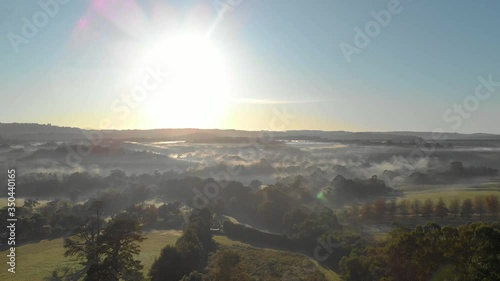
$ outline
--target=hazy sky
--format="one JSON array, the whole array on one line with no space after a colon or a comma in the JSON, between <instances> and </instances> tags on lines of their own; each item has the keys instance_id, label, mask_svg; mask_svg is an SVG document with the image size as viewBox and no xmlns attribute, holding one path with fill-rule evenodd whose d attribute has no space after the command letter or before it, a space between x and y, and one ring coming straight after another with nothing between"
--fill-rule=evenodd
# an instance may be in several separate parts
<instances>
[{"instance_id":1,"label":"hazy sky","mask_svg":"<svg viewBox=\"0 0 500 281\"><path fill-rule=\"evenodd\" d=\"M132 128L187 127L251 129L312 129L366 131L390 131L394 130L480 132L499 133L500 107L500 1L481 1L451 0L430 1L416 0L387 1L319 0L200 0L196 1L124 0L42 0L38 1L0 1L0 8L0 122L33 122L92 128ZM283 110L294 118L283 118ZM225 2L228 9L220 13Z\"/></svg>"}]
</instances>

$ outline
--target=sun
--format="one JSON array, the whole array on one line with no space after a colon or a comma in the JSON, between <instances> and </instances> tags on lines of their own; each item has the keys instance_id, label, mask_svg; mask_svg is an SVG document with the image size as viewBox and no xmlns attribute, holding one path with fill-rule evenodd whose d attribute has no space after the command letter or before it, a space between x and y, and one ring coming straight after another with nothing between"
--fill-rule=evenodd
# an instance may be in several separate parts
<instances>
[{"instance_id":1,"label":"sun","mask_svg":"<svg viewBox=\"0 0 500 281\"><path fill-rule=\"evenodd\" d=\"M168 78L163 81L157 91L148 102L144 113L152 127L161 128L215 128L221 123L230 97L231 81L226 61L223 53L207 37L186 33L182 33L170 36L152 48L147 55L147 63L155 66L168 74Z\"/></svg>"}]
</instances>

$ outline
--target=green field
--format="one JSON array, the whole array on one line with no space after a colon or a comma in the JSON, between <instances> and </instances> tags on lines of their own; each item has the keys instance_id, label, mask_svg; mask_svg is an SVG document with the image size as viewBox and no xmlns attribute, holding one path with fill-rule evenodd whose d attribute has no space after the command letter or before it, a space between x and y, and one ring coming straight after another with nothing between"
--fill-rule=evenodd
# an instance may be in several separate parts
<instances>
[{"instance_id":1,"label":"green field","mask_svg":"<svg viewBox=\"0 0 500 281\"><path fill-rule=\"evenodd\" d=\"M1 259L0 260L3 268L0 272L0 280L19 281L42 281L51 276L52 272L55 270L71 269L76 270L81 268L76 259L64 257L63 238L49 240L44 240L37 243L30 243L16 247L16 274L7 272L7 251L0 252ZM177 239L183 232L177 231L170 230L168 231L151 231L144 236L148 239L141 243L141 251L139 258L144 266L143 271L146 275L155 259L159 254L162 248L168 244L174 244ZM224 246L230 246L247 247L253 252L258 252L261 258L266 258L279 260L288 259L293 256L297 260L297 254L268 249L257 249L247 244L229 239L225 236L214 236L214 240L218 243ZM326 277L330 281L339 281L340 279L336 273L323 267L313 260L309 258L300 256L300 260L307 259L315 263L318 268Z\"/></svg>"},{"instance_id":2,"label":"green field","mask_svg":"<svg viewBox=\"0 0 500 281\"><path fill-rule=\"evenodd\" d=\"M400 189L404 192L403 196L398 198L398 201L403 199L412 200L418 199L422 201L429 199L436 201L441 197L448 205L453 199L457 199L461 201L468 198L473 200L475 197L482 196L495 195L500 198L500 183L485 183L473 185L469 184L437 185L419 185L405 186Z\"/></svg>"},{"instance_id":3,"label":"green field","mask_svg":"<svg viewBox=\"0 0 500 281\"><path fill-rule=\"evenodd\" d=\"M46 240L36 243L31 243L20 246L16 248L16 274L7 272L7 251L0 252L2 268L0 272L0 280L19 281L41 281L45 278L51 276L52 271L56 269L61 270L65 268L76 269L81 268L77 260L64 257L63 238L60 239ZM139 258L142 262L144 266L144 272L147 273L153 262L155 257L158 256L162 248L168 244L174 244L176 240L183 233L180 231L156 231L150 232L145 235L147 239L141 243L141 251Z\"/></svg>"},{"instance_id":4,"label":"green field","mask_svg":"<svg viewBox=\"0 0 500 281\"><path fill-rule=\"evenodd\" d=\"M245 243L229 239L227 236L218 235L213 237L215 241L223 246L229 246L238 249L243 257L245 271L246 269L248 273L253 272L257 272L261 273L266 264L270 262L278 262L283 268L288 266L288 270L297 271L296 274L300 274L301 265L311 261L325 277L329 281L341 281L340 276L336 273L324 267L313 259L299 254L277 250L264 248L255 248L255 247Z\"/></svg>"},{"instance_id":5,"label":"green field","mask_svg":"<svg viewBox=\"0 0 500 281\"><path fill-rule=\"evenodd\" d=\"M30 243L17 247L16 254L16 274L7 273L7 251L0 252L0 259L3 268L0 272L0 280L27 281L41 281L50 276L54 270L62 271L66 269L75 270L81 268L77 260L64 257L63 239L46 240L36 243ZM479 196L497 195L500 199L500 183L485 183L473 185L469 184L441 185L415 185L402 187L403 195L397 200L410 200L418 199L422 201L429 199L436 201L441 197L448 204L454 199L463 200L467 198L473 199ZM283 262L292 268L297 261L307 259L315 264L318 269L326 276L328 281L337 281L341 278L334 272L323 267L312 259L292 253L269 249L256 248L244 243L232 240L224 236L217 235L213 238L223 246L236 248L255 258L256 262L248 258L245 265L253 272L258 272L258 267L263 261L272 260ZM179 231L152 231L145 235L147 239L140 245L142 249L139 258L144 266L144 273L148 272L152 264L164 246L168 244L174 244L176 240L183 233ZM0 207L7 204L5 198L0 198ZM22 205L22 198L16 202ZM295 266L300 267L300 264Z\"/></svg>"}]
</instances>

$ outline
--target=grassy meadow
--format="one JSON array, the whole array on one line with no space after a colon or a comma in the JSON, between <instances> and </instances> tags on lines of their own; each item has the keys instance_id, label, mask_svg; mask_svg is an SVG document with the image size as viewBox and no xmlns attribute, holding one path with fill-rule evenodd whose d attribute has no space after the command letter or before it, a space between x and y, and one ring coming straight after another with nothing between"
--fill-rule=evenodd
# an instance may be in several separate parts
<instances>
[{"instance_id":1,"label":"grassy meadow","mask_svg":"<svg viewBox=\"0 0 500 281\"><path fill-rule=\"evenodd\" d=\"M63 238L46 240L35 243L27 243L16 248L16 274L7 272L7 251L0 252L0 262L4 265L4 269L0 271L0 280L25 281L39 281L48 280L54 270L61 272L65 270L76 271L81 268L77 259L64 257ZM265 248L256 248L248 244L230 239L221 235L215 235L214 240L224 248L229 248L240 252L245 270L250 274L259 278L272 278L264 280L282 280L277 277L284 272L291 272L296 276L306 276L307 272L304 271L304 261L311 263L330 281L339 281L340 277L334 272L322 266L312 259L299 254ZM500 199L500 183L439 185L421 185L405 186L398 188L404 192L397 200L411 200L418 199L423 201L430 198L436 202L441 196L448 205L453 199L463 200L467 198L473 199L479 196L497 195ZM170 231L152 231L145 234L146 239L141 245L141 251L139 258L144 266L145 276L163 247L168 244L173 244L182 233L181 231L168 230ZM434 219L443 224L450 224L461 223L462 221L450 217L443 219ZM7 203L5 198L0 198L0 207ZM378 233L380 239L385 236L385 231ZM416 223L426 223L422 220L418 219ZM17 203L22 204L22 198Z\"/></svg>"},{"instance_id":2,"label":"grassy meadow","mask_svg":"<svg viewBox=\"0 0 500 281\"><path fill-rule=\"evenodd\" d=\"M1 259L1 263L5 265L4 270L0 271L0 280L19 281L39 281L48 280L54 270L63 271L66 269L77 270L81 268L77 259L64 257L63 238L46 240L35 243L27 243L16 248L16 275L6 271L7 251L0 252ZM236 248L242 254L246 269L250 269L254 273L260 274L259 267L263 264L271 266L277 261L286 263L281 270L297 272L295 268L300 268L305 259L314 263L318 270L324 274L328 281L339 281L340 279L336 273L323 267L312 259L301 255L287 252L269 249L259 249L252 247L248 244L232 240L224 236L214 236L214 240L224 247ZM182 231L167 230L169 231L155 231L149 232L144 236L148 239L141 243L141 251L139 258L144 266L145 277L155 259L159 254L162 248L168 244L175 244L176 239L182 235Z\"/></svg>"},{"instance_id":3,"label":"grassy meadow","mask_svg":"<svg viewBox=\"0 0 500 281\"><path fill-rule=\"evenodd\" d=\"M25 244L16 248L16 274L7 272L7 251L0 252L1 262L5 269L0 271L0 280L19 281L41 281L50 276L54 270L75 269L81 268L76 259L64 257L63 238L46 240L35 243L31 243ZM144 266L144 273L148 272L156 256L158 256L162 248L168 244L175 244L175 242L182 232L169 230L170 231L154 231L150 232L145 235L146 239L141 244L141 251L139 258Z\"/></svg>"},{"instance_id":4,"label":"grassy meadow","mask_svg":"<svg viewBox=\"0 0 500 281\"><path fill-rule=\"evenodd\" d=\"M490 182L492 183L470 184L458 184L436 185L416 185L399 187L404 193L404 195L398 198L398 201L404 199L412 201L413 200L418 199L422 201L429 199L436 201L442 197L446 204L449 204L452 200L457 199L461 201L468 198L473 200L476 197L483 197L491 195L497 195L500 199L500 183L496 182Z\"/></svg>"},{"instance_id":5,"label":"grassy meadow","mask_svg":"<svg viewBox=\"0 0 500 281\"><path fill-rule=\"evenodd\" d=\"M313 265L323 274L328 281L339 281L341 280L339 275L331 270L322 266L318 262L313 259L300 254L293 253L277 250L264 248L256 248L248 244L230 239L226 236L219 235L214 236L214 240L225 248L236 250L239 252L242 258L242 262L247 273L251 274L255 277L261 278L264 276L269 279L260 279L269 281L278 280L283 280L280 274L273 273L273 271L278 271L285 272L297 278L302 277L309 272L307 266ZM279 265L279 269L274 268L275 264ZM276 275L274 280L272 275Z\"/></svg>"}]
</instances>

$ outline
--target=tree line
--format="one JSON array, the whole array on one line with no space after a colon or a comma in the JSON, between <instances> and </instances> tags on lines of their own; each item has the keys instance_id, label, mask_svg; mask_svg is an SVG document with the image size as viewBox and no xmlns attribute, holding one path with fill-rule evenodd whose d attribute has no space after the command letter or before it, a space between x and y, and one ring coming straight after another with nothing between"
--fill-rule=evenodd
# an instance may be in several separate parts
<instances>
[{"instance_id":1,"label":"tree line","mask_svg":"<svg viewBox=\"0 0 500 281\"><path fill-rule=\"evenodd\" d=\"M106 196L89 200L83 203L74 203L70 201L56 199L43 204L34 199L26 199L23 206L17 207L17 239L20 243L68 236L85 224L91 214L92 206L97 202L101 202L101 207L102 216L107 217L116 215L124 212L130 217L139 222L144 230L157 229L183 229L186 215L181 211L182 205L180 202L165 203L159 206L152 204L135 204L123 209L116 209L112 206L110 207L106 204L112 204L111 199ZM0 235L0 248L7 245L7 235ZM0 210L0 217L7 217L8 213L7 206Z\"/></svg>"},{"instance_id":2,"label":"tree line","mask_svg":"<svg viewBox=\"0 0 500 281\"><path fill-rule=\"evenodd\" d=\"M442 197L436 201L430 198L424 200L416 199L412 200L404 199L398 201L394 200L378 199L359 206L353 206L343 209L344 215L350 219L355 220L359 218L363 220L381 220L391 218L398 216L405 217L422 217L428 219L433 217L442 219L446 217L469 219L476 215L480 220L488 216L491 218L496 218L500 209L499 200L498 196L492 194L487 196L476 196L474 199L468 198L461 200L454 198L447 204Z\"/></svg>"}]
</instances>

